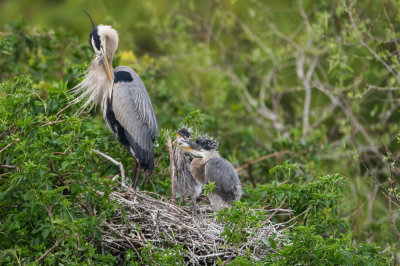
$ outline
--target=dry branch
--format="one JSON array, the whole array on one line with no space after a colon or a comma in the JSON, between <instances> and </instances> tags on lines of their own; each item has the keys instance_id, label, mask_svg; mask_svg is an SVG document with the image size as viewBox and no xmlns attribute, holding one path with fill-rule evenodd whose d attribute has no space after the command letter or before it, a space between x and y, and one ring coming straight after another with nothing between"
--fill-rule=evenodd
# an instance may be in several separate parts
<instances>
[{"instance_id":1,"label":"dry branch","mask_svg":"<svg viewBox=\"0 0 400 266\"><path fill-rule=\"evenodd\" d=\"M125 173L124 168L122 163L117 161L111 157L97 150L93 149L92 148L92 152L94 152L110 161L114 164L118 166L119 166L121 175L122 185L125 186L126 186L125 179Z\"/></svg>"},{"instance_id":2,"label":"dry branch","mask_svg":"<svg viewBox=\"0 0 400 266\"><path fill-rule=\"evenodd\" d=\"M167 143L169 152L170 162L170 167L172 182L172 200L175 200L176 196L175 185L176 179L175 164L174 166L173 154L172 141L169 134L169 130L167 130Z\"/></svg>"},{"instance_id":3,"label":"dry branch","mask_svg":"<svg viewBox=\"0 0 400 266\"><path fill-rule=\"evenodd\" d=\"M48 250L41 256L34 262L37 263L44 259L47 255L53 251L59 244L67 238L68 237L65 237L61 239L57 239L53 246Z\"/></svg>"},{"instance_id":4,"label":"dry branch","mask_svg":"<svg viewBox=\"0 0 400 266\"><path fill-rule=\"evenodd\" d=\"M253 160L251 160L243 165L238 167L235 169L238 173L249 167L251 165L253 165L261 162L262 161L275 157L280 157L285 154L294 154L294 152L289 150L284 150L276 152L275 152L258 158Z\"/></svg>"},{"instance_id":5,"label":"dry branch","mask_svg":"<svg viewBox=\"0 0 400 266\"><path fill-rule=\"evenodd\" d=\"M15 143L20 141L19 137L18 139L17 139L12 142L8 144L4 147L1 149L0 148L0 153L1 153L9 147Z\"/></svg>"}]
</instances>

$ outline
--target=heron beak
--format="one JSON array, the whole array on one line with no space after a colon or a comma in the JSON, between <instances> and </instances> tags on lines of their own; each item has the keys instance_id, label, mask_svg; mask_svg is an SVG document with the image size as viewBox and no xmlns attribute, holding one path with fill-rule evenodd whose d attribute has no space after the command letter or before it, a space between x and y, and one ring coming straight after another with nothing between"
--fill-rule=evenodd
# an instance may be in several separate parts
<instances>
[{"instance_id":1,"label":"heron beak","mask_svg":"<svg viewBox=\"0 0 400 266\"><path fill-rule=\"evenodd\" d=\"M198 150L199 149L199 145L196 143L189 140L184 139L184 140L181 141L184 143L185 143L191 147L190 149L194 150Z\"/></svg>"},{"instance_id":2,"label":"heron beak","mask_svg":"<svg viewBox=\"0 0 400 266\"><path fill-rule=\"evenodd\" d=\"M178 132L179 131L175 131L175 133L179 138L183 138L182 137Z\"/></svg>"},{"instance_id":3,"label":"heron beak","mask_svg":"<svg viewBox=\"0 0 400 266\"><path fill-rule=\"evenodd\" d=\"M110 67L108 61L108 59L105 52L103 51L102 50L103 59L103 63L104 63L107 74L111 82L113 82L113 79Z\"/></svg>"}]
</instances>

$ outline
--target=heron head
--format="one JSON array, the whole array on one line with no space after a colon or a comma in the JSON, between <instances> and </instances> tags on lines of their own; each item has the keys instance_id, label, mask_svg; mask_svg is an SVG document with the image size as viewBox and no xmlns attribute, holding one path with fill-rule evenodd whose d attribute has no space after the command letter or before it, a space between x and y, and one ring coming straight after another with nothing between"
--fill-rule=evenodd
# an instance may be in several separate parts
<instances>
[{"instance_id":1,"label":"heron head","mask_svg":"<svg viewBox=\"0 0 400 266\"><path fill-rule=\"evenodd\" d=\"M176 136L178 141L181 141L185 139L187 140L190 139L191 134L190 129L183 127L179 130L175 131Z\"/></svg>"},{"instance_id":2,"label":"heron head","mask_svg":"<svg viewBox=\"0 0 400 266\"><path fill-rule=\"evenodd\" d=\"M95 57L101 61L104 66L107 75L111 82L113 82L113 78L111 69L112 65L112 60L115 52L118 46L119 37L117 31L108 25L95 25L89 14L86 13L89 17L92 23L92 29L89 35L89 43L95 53Z\"/></svg>"}]
</instances>

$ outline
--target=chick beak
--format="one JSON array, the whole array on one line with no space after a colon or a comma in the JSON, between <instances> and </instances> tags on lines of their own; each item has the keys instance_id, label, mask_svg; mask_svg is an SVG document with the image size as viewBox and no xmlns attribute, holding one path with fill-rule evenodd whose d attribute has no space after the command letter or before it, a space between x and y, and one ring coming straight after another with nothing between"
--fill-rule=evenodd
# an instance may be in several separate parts
<instances>
[{"instance_id":1,"label":"chick beak","mask_svg":"<svg viewBox=\"0 0 400 266\"><path fill-rule=\"evenodd\" d=\"M178 132L179 131L175 131L175 133L179 138L183 138L182 137Z\"/></svg>"},{"instance_id":2,"label":"chick beak","mask_svg":"<svg viewBox=\"0 0 400 266\"><path fill-rule=\"evenodd\" d=\"M184 139L183 142L187 144L192 148L194 149L198 149L199 147L199 145L194 142L193 142L189 140Z\"/></svg>"},{"instance_id":3,"label":"chick beak","mask_svg":"<svg viewBox=\"0 0 400 266\"><path fill-rule=\"evenodd\" d=\"M191 152L194 150L192 149L184 146L180 146L181 148Z\"/></svg>"}]
</instances>

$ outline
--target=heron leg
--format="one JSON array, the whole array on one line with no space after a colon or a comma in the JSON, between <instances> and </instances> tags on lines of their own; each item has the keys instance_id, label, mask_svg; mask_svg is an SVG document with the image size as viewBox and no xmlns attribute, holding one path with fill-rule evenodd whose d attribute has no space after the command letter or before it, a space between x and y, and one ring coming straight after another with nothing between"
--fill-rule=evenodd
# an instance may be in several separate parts
<instances>
[{"instance_id":1,"label":"heron leg","mask_svg":"<svg viewBox=\"0 0 400 266\"><path fill-rule=\"evenodd\" d=\"M136 179L138 168L139 163L138 162L136 159L137 158L134 158L135 162L135 163L132 179L132 186L135 190L136 188Z\"/></svg>"},{"instance_id":2,"label":"heron leg","mask_svg":"<svg viewBox=\"0 0 400 266\"><path fill-rule=\"evenodd\" d=\"M141 168L140 164L137 161L136 167L134 168L136 168L134 179L133 188L136 189L138 182L140 174Z\"/></svg>"},{"instance_id":3,"label":"heron leg","mask_svg":"<svg viewBox=\"0 0 400 266\"><path fill-rule=\"evenodd\" d=\"M196 216L197 211L196 198L197 197L192 197L193 206L192 207L192 216Z\"/></svg>"}]
</instances>

